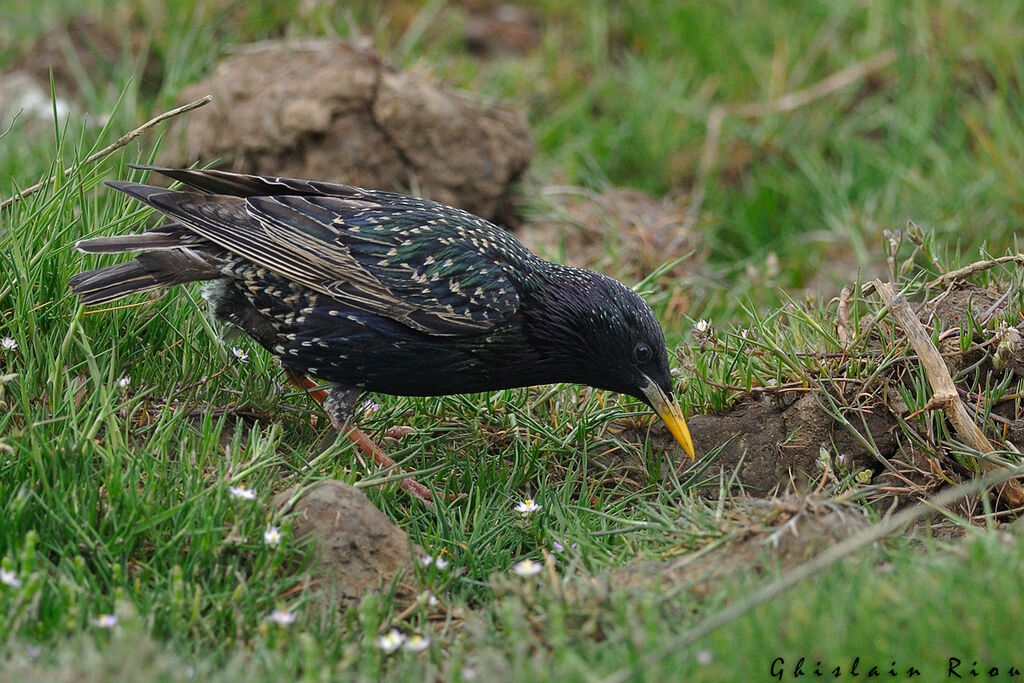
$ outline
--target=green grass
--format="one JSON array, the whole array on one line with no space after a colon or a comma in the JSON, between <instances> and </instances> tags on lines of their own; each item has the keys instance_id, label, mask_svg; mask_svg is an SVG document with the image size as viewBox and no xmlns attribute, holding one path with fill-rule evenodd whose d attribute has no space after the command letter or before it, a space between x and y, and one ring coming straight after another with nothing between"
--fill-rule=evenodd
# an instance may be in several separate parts
<instances>
[{"instance_id":1,"label":"green grass","mask_svg":"<svg viewBox=\"0 0 1024 683\"><path fill-rule=\"evenodd\" d=\"M461 501L428 511L391 486L366 488L372 500L423 547L452 561L449 570L420 576L421 585L443 597L445 621L429 626L425 607L394 623L400 608L387 592L340 613L320 611L298 587L308 575L310 554L269 504L278 490L330 478L356 482L369 477L342 447L323 448L331 432L308 398L284 387L278 367L248 339L228 339L206 318L197 289L86 312L67 291L66 278L95 262L70 248L76 238L127 231L149 215L100 185L103 179L142 178L125 164L154 156L155 132L64 179L62 171L163 109L235 44L282 36L366 34L401 67L417 66L456 86L512 100L527 108L539 149L521 198L540 185L627 186L686 198L696 180L707 118L714 105L769 101L893 47L896 63L871 77L789 113L726 121L697 228L706 261L678 282L655 279L642 288L659 315L681 291L693 317L714 320L714 338L699 345L688 318L661 316L683 375L684 402L692 414L729 407L741 388L793 381L828 390L838 377L874 378L900 367L909 353L897 329L884 325L840 359L832 297L857 268L885 273L889 244L882 231L921 225L922 246L900 241L893 259L907 287L980 256L1018 250L1024 191L1024 54L1019 49L1024 13L1017 2L804 2L787 9L773 3L540 3L545 25L541 46L526 57L479 61L461 48L462 10L446 4L193 3L85 3L125 38L143 35L137 51L109 56L103 73L79 73L77 113L57 126L21 118L0 142L0 199L47 177L60 179L0 214L0 334L19 345L0 354L0 562L22 585L0 587L0 677L181 679L412 678L542 679L683 680L769 679L774 658L849 668L849 661L919 668L926 680L943 676L947 658L1024 670L1016 624L1023 554L1018 537L994 530L997 517L955 517L973 539L954 542L894 540L870 549L690 645L676 646L688 629L776 575L772 566L699 590L685 585L666 592L605 585L610 570L640 560L671 559L734 540L725 521L736 502L708 503L695 494L702 478L673 477L652 445L631 443L606 426L645 424L643 407L631 400L565 386L429 399L380 397L381 409L362 423L374 435L399 422L418 429L391 452L435 488L466 493ZM12 1L0 27L0 70L10 69L45 28L80 11L81 3ZM390 626L434 634L428 651L387 657L372 644ZM578 546L553 557L559 581L510 576L514 561L540 557L556 542ZM947 468L950 433L943 420L924 412L911 425ZM974 278L1008 287L1011 325L1024 305L1022 275L1007 265ZM1020 379L963 376L960 386L994 400L1021 393ZM914 366L897 392L910 410L923 407L930 391ZM526 495L543 504L542 513L523 521L511 508ZM856 297L850 315L855 322L879 311L877 299ZM299 621L287 630L266 620L280 606L296 611ZM281 525L284 542L274 550L261 541L268 524ZM623 466L608 471L599 464L606 451L626 453ZM974 323L964 341L988 336L999 322ZM228 488L244 484L258 494L251 502L230 497ZM867 486L877 517L893 500ZM121 617L112 632L93 625L101 614ZM140 76L145 61L159 64L162 78ZM250 352L247 364L233 358L232 345ZM839 417L860 406L830 405ZM842 496L850 482L824 492Z\"/></svg>"}]
</instances>

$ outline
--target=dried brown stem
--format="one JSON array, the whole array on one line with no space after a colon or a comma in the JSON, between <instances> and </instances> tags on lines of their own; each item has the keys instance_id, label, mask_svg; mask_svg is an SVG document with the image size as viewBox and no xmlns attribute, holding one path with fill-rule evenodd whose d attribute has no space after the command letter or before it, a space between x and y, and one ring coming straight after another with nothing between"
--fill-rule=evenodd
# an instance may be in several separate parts
<instances>
[{"instance_id":1,"label":"dried brown stem","mask_svg":"<svg viewBox=\"0 0 1024 683\"><path fill-rule=\"evenodd\" d=\"M712 108L707 118L705 138L691 199L683 225L683 232L691 230L699 217L705 192L707 180L718 156L718 147L722 125L727 116L742 118L757 118L791 111L836 92L865 77L890 65L897 58L896 50L888 49L868 59L845 68L819 81L810 87L784 94L767 102L748 103L731 105L717 105Z\"/></svg>"},{"instance_id":2,"label":"dried brown stem","mask_svg":"<svg viewBox=\"0 0 1024 683\"><path fill-rule=\"evenodd\" d=\"M849 348L851 340L855 337L850 324L849 312L853 296L853 287L845 286L842 290L838 298L837 315L837 335L841 345L845 348Z\"/></svg>"},{"instance_id":3,"label":"dried brown stem","mask_svg":"<svg viewBox=\"0 0 1024 683\"><path fill-rule=\"evenodd\" d=\"M950 421L962 442L982 454L992 453L996 450L974 421L960 397L955 384L941 355L933 343L930 336L904 295L896 293L892 284L875 280L867 285L865 289L877 292L892 316L900 326L917 355L933 392L924 409L941 409ZM1024 505L1024 489L1018 481L1010 481L1003 485L1002 493L1013 506ZM985 472L1003 468L998 464L981 459L981 468Z\"/></svg>"},{"instance_id":4,"label":"dried brown stem","mask_svg":"<svg viewBox=\"0 0 1024 683\"><path fill-rule=\"evenodd\" d=\"M989 259L987 260L978 261L953 271L948 272L928 282L926 287L930 288L945 287L951 283L965 278L971 275L991 268L1004 263L1013 262L1019 265L1024 265L1024 253Z\"/></svg>"},{"instance_id":5,"label":"dried brown stem","mask_svg":"<svg viewBox=\"0 0 1024 683\"><path fill-rule=\"evenodd\" d=\"M207 104L214 98L209 95L202 98L165 112L157 116L122 136L118 140L88 157L79 164L64 171L64 176L67 177L77 170L106 156L127 144L161 122L176 116L194 110ZM16 201L27 197L37 192L53 181L53 176L32 186L0 202L0 211L6 209Z\"/></svg>"}]
</instances>

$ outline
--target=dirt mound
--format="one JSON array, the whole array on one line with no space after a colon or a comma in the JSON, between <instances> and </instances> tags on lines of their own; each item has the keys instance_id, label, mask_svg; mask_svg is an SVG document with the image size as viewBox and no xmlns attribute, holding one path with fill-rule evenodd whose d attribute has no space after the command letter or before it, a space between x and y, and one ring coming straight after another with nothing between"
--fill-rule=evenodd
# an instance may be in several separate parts
<instances>
[{"instance_id":1,"label":"dirt mound","mask_svg":"<svg viewBox=\"0 0 1024 683\"><path fill-rule=\"evenodd\" d=\"M741 499L723 521L721 542L711 544L705 550L687 554L665 562L635 562L614 570L605 578L611 587L618 588L676 590L683 587L702 595L709 595L722 583L746 572L761 573L770 568L784 570L806 561L824 550L866 528L869 523L863 507L821 499L790 496L782 499Z\"/></svg>"},{"instance_id":2,"label":"dirt mound","mask_svg":"<svg viewBox=\"0 0 1024 683\"><path fill-rule=\"evenodd\" d=\"M212 93L214 102L192 114L182 126L179 146L168 145L160 162L171 165L224 159L220 167L241 172L335 181L380 189L411 190L429 198L462 208L487 218L501 220L510 217L506 204L509 187L523 173L534 151L524 112L436 85L425 73L396 71L375 53L334 38L299 42L267 42L246 46L220 62L208 80L189 87L181 96L183 103Z\"/></svg>"},{"instance_id":3,"label":"dirt mound","mask_svg":"<svg viewBox=\"0 0 1024 683\"><path fill-rule=\"evenodd\" d=\"M18 67L29 73L39 85L48 91L51 73L56 92L62 97L81 98L81 89L103 83L103 79L113 73L118 62L124 58L125 49L138 56L144 49L148 40L130 13L123 9L108 9L100 16L79 14L62 23L53 24L25 51ZM140 55L143 60L139 77L144 91L156 92L163 78L163 67L152 54Z\"/></svg>"},{"instance_id":4,"label":"dirt mound","mask_svg":"<svg viewBox=\"0 0 1024 683\"><path fill-rule=\"evenodd\" d=\"M297 490L293 487L275 496L274 505L290 514L296 537L315 543L316 562L312 571L316 594L325 607L352 604L359 601L367 591L389 589L394 581L398 581L398 597L404 602L410 601L416 592L412 563L413 547L405 533L391 522L359 489L333 480L326 480L317 483L286 508Z\"/></svg>"},{"instance_id":5,"label":"dirt mound","mask_svg":"<svg viewBox=\"0 0 1024 683\"><path fill-rule=\"evenodd\" d=\"M881 465L860 439L828 413L817 394L792 392L770 396L746 397L723 414L694 416L689 422L700 452L723 449L706 473L707 478L717 481L721 474L727 482L735 477L736 484L749 494L763 496L790 489L806 490L821 478L825 467L842 467L848 471L881 470ZM895 456L898 445L896 416L884 409L862 411L858 417L864 419L855 428L866 433L884 458ZM823 461L823 452L835 458L835 463Z\"/></svg>"},{"instance_id":6,"label":"dirt mound","mask_svg":"<svg viewBox=\"0 0 1024 683\"><path fill-rule=\"evenodd\" d=\"M892 308L875 299L869 302L878 313L861 315L854 327L841 311L836 320L837 336L858 345L841 353L811 352L818 368L790 385L758 387L749 392L737 392L728 411L691 417L689 423L699 457L716 452L716 457L701 475L706 495L717 495L722 488L761 497L791 490L805 491L841 480L876 484L885 495L921 494L996 466L982 459L954 457L945 442L951 433L967 445L984 453L1024 442L1024 418L1018 401L1002 400L985 409L979 389L1024 368L1024 324L1018 324L1012 289L984 288L959 281L925 295L907 316L918 319L921 332L917 344L908 343L907 320L896 320ZM654 446L675 454L670 433L657 421L649 429ZM931 343L935 339L934 363L925 364L918 345ZM922 416L943 410L947 421L937 434L936 419ZM1010 504L1017 505L1024 490L1003 490ZM689 463L676 461L670 465L681 473ZM909 304L901 295L892 306ZM908 406L907 400L922 401L922 405ZM628 440L643 441L639 432ZM755 343L749 353L762 353ZM961 399L972 402L969 411Z\"/></svg>"},{"instance_id":7,"label":"dirt mound","mask_svg":"<svg viewBox=\"0 0 1024 683\"><path fill-rule=\"evenodd\" d=\"M532 249L571 265L592 268L605 272L622 271L641 278L672 260L688 256L697 246L696 236L683 228L684 213L681 206L669 200L662 200L640 191L627 188L611 188L599 193L580 188L544 188L540 192L543 196L537 207L538 214L518 230L519 237ZM682 263L665 274L671 276L682 276L685 271ZM688 260L685 267L692 268L692 263Z\"/></svg>"}]
</instances>

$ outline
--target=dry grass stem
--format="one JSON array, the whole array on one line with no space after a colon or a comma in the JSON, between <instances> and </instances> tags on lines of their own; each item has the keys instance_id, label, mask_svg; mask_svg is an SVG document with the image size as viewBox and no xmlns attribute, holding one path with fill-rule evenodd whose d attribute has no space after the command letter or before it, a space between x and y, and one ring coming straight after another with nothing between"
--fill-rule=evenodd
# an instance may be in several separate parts
<instances>
[{"instance_id":1,"label":"dry grass stem","mask_svg":"<svg viewBox=\"0 0 1024 683\"><path fill-rule=\"evenodd\" d=\"M201 107L212 101L212 96L208 95L199 99L165 112L157 116L122 136L118 140L88 157L79 164L64 171L64 176L68 177L75 171L108 155L127 144L161 122ZM0 202L0 212L7 208L19 199L23 199L37 192L54 180L54 176L32 186Z\"/></svg>"},{"instance_id":2,"label":"dry grass stem","mask_svg":"<svg viewBox=\"0 0 1024 683\"><path fill-rule=\"evenodd\" d=\"M726 117L755 118L791 111L843 89L851 84L887 67L896 59L897 54L894 49L888 49L866 60L856 63L825 78L807 88L784 94L768 102L727 105L717 105L711 109L707 119L705 138L691 200L683 224L683 232L691 230L699 217L705 192L707 179L716 162L722 125Z\"/></svg>"},{"instance_id":3,"label":"dry grass stem","mask_svg":"<svg viewBox=\"0 0 1024 683\"><path fill-rule=\"evenodd\" d=\"M944 287L951 283L965 278L976 273L983 271L1004 263L1014 262L1018 265L1024 265L1024 253L1020 253L987 260L983 260L975 262L963 267L946 273L928 282L926 287L931 288Z\"/></svg>"},{"instance_id":4,"label":"dry grass stem","mask_svg":"<svg viewBox=\"0 0 1024 683\"><path fill-rule=\"evenodd\" d=\"M992 453L996 450L974 421L960 397L955 384L941 355L907 300L902 294L897 294L891 284L875 280L865 286L866 293L877 292L893 317L903 330L916 353L933 392L925 408L943 410L962 442L982 454ZM1024 489L1018 481L1007 481L1001 491L1011 505L1018 506L1024 504ZM1002 470L1001 465L985 460L980 460L982 471Z\"/></svg>"}]
</instances>

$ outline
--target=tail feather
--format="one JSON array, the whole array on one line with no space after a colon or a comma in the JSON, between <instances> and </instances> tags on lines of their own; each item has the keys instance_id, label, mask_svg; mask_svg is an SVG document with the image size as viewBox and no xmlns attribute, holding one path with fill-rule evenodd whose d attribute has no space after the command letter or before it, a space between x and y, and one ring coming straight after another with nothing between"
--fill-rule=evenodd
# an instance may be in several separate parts
<instances>
[{"instance_id":1,"label":"tail feather","mask_svg":"<svg viewBox=\"0 0 1024 683\"><path fill-rule=\"evenodd\" d=\"M142 234L107 236L81 240L75 244L76 249L84 253L105 254L123 253L134 251L168 249L194 246L206 240L190 232L186 227L176 223L168 223L156 229Z\"/></svg>"},{"instance_id":2,"label":"tail feather","mask_svg":"<svg viewBox=\"0 0 1024 683\"><path fill-rule=\"evenodd\" d=\"M328 182L279 177L249 175L217 170L179 169L156 166L129 164L132 168L160 173L189 187L207 193L241 197L285 195L316 196L358 197L367 191L351 186ZM151 196L168 190L161 188L146 186L136 186L132 183L109 183L108 185L145 201Z\"/></svg>"},{"instance_id":3,"label":"tail feather","mask_svg":"<svg viewBox=\"0 0 1024 683\"><path fill-rule=\"evenodd\" d=\"M273 194L273 179L213 170L182 169L154 166L131 164L136 169L153 171L184 184L188 187L208 193L242 197L264 194ZM108 183L120 190L125 191L125 189ZM278 194L283 188L277 185ZM168 191L162 188L154 188L163 191Z\"/></svg>"},{"instance_id":4,"label":"tail feather","mask_svg":"<svg viewBox=\"0 0 1024 683\"><path fill-rule=\"evenodd\" d=\"M106 303L136 293L173 285L219 278L224 276L215 266L191 252L178 249L174 250L149 252L140 255L131 261L80 273L69 279L69 287L79 296L84 304L91 305Z\"/></svg>"}]
</instances>

